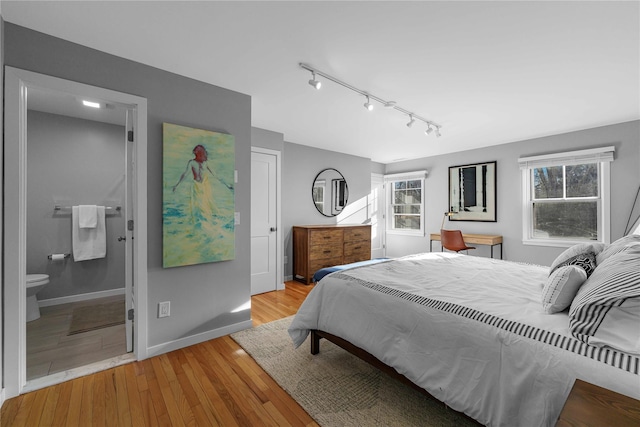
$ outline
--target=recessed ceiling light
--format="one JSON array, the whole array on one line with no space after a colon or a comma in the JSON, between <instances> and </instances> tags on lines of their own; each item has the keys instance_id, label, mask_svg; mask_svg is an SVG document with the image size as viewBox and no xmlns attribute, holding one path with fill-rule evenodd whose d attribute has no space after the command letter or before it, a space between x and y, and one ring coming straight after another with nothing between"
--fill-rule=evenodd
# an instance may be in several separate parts
<instances>
[{"instance_id":1,"label":"recessed ceiling light","mask_svg":"<svg viewBox=\"0 0 640 427\"><path fill-rule=\"evenodd\" d=\"M90 107L93 108L101 108L101 104L100 103L91 101L83 100L82 102L84 106Z\"/></svg>"}]
</instances>

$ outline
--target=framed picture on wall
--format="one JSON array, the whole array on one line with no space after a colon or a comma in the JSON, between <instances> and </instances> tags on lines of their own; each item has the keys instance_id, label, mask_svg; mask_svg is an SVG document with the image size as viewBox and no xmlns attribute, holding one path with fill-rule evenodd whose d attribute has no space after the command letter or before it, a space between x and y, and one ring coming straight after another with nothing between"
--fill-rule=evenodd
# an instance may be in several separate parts
<instances>
[{"instance_id":1,"label":"framed picture on wall","mask_svg":"<svg viewBox=\"0 0 640 427\"><path fill-rule=\"evenodd\" d=\"M231 135L167 123L163 123L163 268L174 267L230 260L235 259L235 138Z\"/></svg>"},{"instance_id":2,"label":"framed picture on wall","mask_svg":"<svg viewBox=\"0 0 640 427\"><path fill-rule=\"evenodd\" d=\"M480 221L493 222L497 221L497 214L496 160L491 162L454 166L449 167L449 212L454 213L448 218L453 221Z\"/></svg>"}]
</instances>

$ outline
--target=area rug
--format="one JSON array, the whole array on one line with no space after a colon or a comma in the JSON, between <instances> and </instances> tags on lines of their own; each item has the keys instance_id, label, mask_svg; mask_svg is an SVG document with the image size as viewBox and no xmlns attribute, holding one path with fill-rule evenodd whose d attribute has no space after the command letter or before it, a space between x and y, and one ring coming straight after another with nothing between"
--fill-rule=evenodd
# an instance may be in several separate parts
<instances>
[{"instance_id":1,"label":"area rug","mask_svg":"<svg viewBox=\"0 0 640 427\"><path fill-rule=\"evenodd\" d=\"M434 400L403 384L326 340L321 340L320 353L314 356L309 353L309 338L299 349L294 349L287 332L292 316L247 330L232 334L232 338L288 393L302 406L317 423L324 427L343 426L419 426L423 427L478 426L474 422Z\"/></svg>"},{"instance_id":2,"label":"area rug","mask_svg":"<svg viewBox=\"0 0 640 427\"><path fill-rule=\"evenodd\" d=\"M68 336L76 334L126 323L125 322L125 301L115 301L111 302L87 306L74 307L72 311L72 315Z\"/></svg>"}]
</instances>

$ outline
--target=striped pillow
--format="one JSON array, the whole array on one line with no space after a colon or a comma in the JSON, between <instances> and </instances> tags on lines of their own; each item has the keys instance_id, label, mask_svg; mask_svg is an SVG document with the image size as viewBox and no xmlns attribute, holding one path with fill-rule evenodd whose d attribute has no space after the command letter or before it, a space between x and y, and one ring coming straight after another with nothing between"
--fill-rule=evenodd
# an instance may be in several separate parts
<instances>
[{"instance_id":1,"label":"striped pillow","mask_svg":"<svg viewBox=\"0 0 640 427\"><path fill-rule=\"evenodd\" d=\"M606 259L614 254L619 252L629 245L633 245L640 242L640 235L632 234L623 237L606 246L600 253L596 253L596 260L598 265L602 263Z\"/></svg>"},{"instance_id":2,"label":"striped pillow","mask_svg":"<svg viewBox=\"0 0 640 427\"><path fill-rule=\"evenodd\" d=\"M578 291L587 278L587 274L583 268L573 265L567 265L556 269L548 278L542 292L542 303L544 311L549 314L560 312L569 307Z\"/></svg>"},{"instance_id":3,"label":"striped pillow","mask_svg":"<svg viewBox=\"0 0 640 427\"><path fill-rule=\"evenodd\" d=\"M600 264L579 290L571 305L569 312L570 321L569 326L571 333L578 339L586 343L600 347L610 347L630 353L640 354L640 242L633 244L629 244L619 252L610 256Z\"/></svg>"}]
</instances>

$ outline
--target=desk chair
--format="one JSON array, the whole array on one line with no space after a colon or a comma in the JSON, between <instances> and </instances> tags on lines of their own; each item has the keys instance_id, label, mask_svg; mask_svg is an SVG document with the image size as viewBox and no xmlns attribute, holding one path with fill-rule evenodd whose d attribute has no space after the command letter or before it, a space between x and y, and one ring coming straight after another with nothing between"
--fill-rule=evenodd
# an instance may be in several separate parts
<instances>
[{"instance_id":1,"label":"desk chair","mask_svg":"<svg viewBox=\"0 0 640 427\"><path fill-rule=\"evenodd\" d=\"M441 229L441 244L443 249L449 249L447 250L458 252L463 250L476 249L475 247L471 247L466 245L463 238L462 234L460 230L449 230Z\"/></svg>"}]
</instances>

